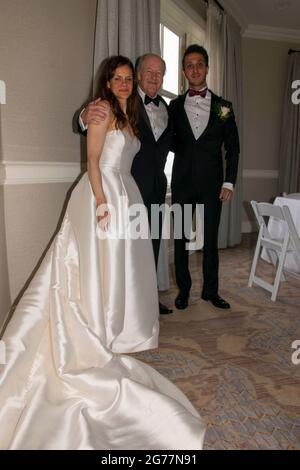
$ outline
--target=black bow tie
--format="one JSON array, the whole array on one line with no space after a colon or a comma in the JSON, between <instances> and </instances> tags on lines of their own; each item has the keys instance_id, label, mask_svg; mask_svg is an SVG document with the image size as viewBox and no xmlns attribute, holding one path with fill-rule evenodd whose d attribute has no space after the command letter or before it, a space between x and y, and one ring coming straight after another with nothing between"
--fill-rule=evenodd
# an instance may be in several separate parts
<instances>
[{"instance_id":1,"label":"black bow tie","mask_svg":"<svg viewBox=\"0 0 300 470\"><path fill-rule=\"evenodd\" d=\"M147 105L152 102L158 107L159 106L159 102L160 100L158 95L154 98L152 98L147 95L145 95L145 97L144 101L145 105Z\"/></svg>"}]
</instances>

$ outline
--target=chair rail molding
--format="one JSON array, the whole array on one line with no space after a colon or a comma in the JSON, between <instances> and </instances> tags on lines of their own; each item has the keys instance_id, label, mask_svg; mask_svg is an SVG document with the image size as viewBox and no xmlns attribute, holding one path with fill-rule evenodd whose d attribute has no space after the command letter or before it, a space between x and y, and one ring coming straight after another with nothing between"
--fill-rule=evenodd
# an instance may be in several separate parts
<instances>
[{"instance_id":1,"label":"chair rail molding","mask_svg":"<svg viewBox=\"0 0 300 470\"><path fill-rule=\"evenodd\" d=\"M72 182L77 178L81 171L81 167L80 163L60 162L45 162L31 161L27 162L13 161L4 161L0 163L0 185L15 185L38 184L61 183L68 183Z\"/></svg>"},{"instance_id":2,"label":"chair rail molding","mask_svg":"<svg viewBox=\"0 0 300 470\"><path fill-rule=\"evenodd\" d=\"M251 179L255 178L260 179L278 179L279 177L279 171L277 170L273 170L255 169L244 169L243 172L243 178L247 178Z\"/></svg>"}]
</instances>

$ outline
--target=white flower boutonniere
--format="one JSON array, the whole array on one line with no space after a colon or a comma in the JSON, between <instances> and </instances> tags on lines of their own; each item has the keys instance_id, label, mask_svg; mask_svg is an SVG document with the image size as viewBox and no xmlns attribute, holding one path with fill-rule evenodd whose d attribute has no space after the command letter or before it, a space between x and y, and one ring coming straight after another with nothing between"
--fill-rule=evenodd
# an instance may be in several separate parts
<instances>
[{"instance_id":1,"label":"white flower boutonniere","mask_svg":"<svg viewBox=\"0 0 300 470\"><path fill-rule=\"evenodd\" d=\"M216 112L218 116L222 121L226 121L232 114L232 107L224 105L225 104L219 103L216 106Z\"/></svg>"}]
</instances>

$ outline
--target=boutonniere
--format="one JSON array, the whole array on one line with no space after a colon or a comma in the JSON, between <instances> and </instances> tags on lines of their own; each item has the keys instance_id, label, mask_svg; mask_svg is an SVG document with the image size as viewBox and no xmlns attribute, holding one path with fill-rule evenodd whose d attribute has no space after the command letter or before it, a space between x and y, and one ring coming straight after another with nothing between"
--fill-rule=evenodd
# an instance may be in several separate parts
<instances>
[{"instance_id":1,"label":"boutonniere","mask_svg":"<svg viewBox=\"0 0 300 470\"><path fill-rule=\"evenodd\" d=\"M224 104L221 103L223 102L218 102L220 103L216 103L215 110L218 117L223 121L225 121L232 116L233 110L232 112L232 107Z\"/></svg>"}]
</instances>

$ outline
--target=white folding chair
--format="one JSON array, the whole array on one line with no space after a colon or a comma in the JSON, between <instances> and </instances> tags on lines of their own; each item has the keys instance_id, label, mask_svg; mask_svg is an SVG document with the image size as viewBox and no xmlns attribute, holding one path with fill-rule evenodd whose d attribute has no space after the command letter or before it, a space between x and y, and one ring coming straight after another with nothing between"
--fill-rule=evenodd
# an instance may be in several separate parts
<instances>
[{"instance_id":1,"label":"white folding chair","mask_svg":"<svg viewBox=\"0 0 300 470\"><path fill-rule=\"evenodd\" d=\"M280 280L285 280L283 273L282 273L287 252L293 252L300 272L300 241L288 207L286 206L281 207L266 203L258 203L255 201L250 201L259 226L259 232L253 260L248 284L250 288L254 283L272 293L271 300L276 301ZM277 267L274 284L269 283L255 275L257 264L260 254L261 248L266 248L268 254L274 266ZM283 222L286 226L286 231L283 239L275 239L270 236L264 217L268 218L273 217Z\"/></svg>"}]
</instances>

